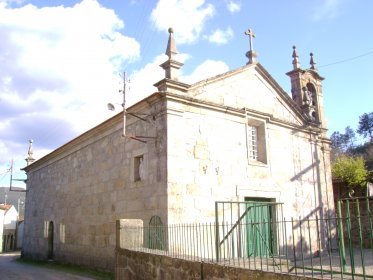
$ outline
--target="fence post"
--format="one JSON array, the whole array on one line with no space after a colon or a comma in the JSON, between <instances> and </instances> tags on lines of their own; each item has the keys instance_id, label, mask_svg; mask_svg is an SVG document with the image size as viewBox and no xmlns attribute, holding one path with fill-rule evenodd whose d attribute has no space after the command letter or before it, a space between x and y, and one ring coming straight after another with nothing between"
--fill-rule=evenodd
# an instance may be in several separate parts
<instances>
[{"instance_id":1,"label":"fence post","mask_svg":"<svg viewBox=\"0 0 373 280\"><path fill-rule=\"evenodd\" d=\"M301 216L299 216L299 224L300 240L300 246L302 262L303 274L305 277L304 259L303 244L302 224Z\"/></svg>"},{"instance_id":2,"label":"fence post","mask_svg":"<svg viewBox=\"0 0 373 280\"><path fill-rule=\"evenodd\" d=\"M364 280L366 275L364 259L363 242L362 231L361 220L360 207L359 203L360 203L358 198L356 198L356 205L357 215L358 225L359 237L359 241L361 257L361 261L363 272Z\"/></svg>"},{"instance_id":3,"label":"fence post","mask_svg":"<svg viewBox=\"0 0 373 280\"><path fill-rule=\"evenodd\" d=\"M341 261L343 274L344 273L346 272L346 263L345 248L344 239L343 228L341 210L341 202L339 199L337 202L337 216L338 230L339 254Z\"/></svg>"},{"instance_id":4,"label":"fence post","mask_svg":"<svg viewBox=\"0 0 373 280\"><path fill-rule=\"evenodd\" d=\"M372 221L372 217L370 207L370 201L368 197L366 199L366 204L368 215L369 226L369 230L370 244L372 252L372 257L373 255L373 232Z\"/></svg>"},{"instance_id":5,"label":"fence post","mask_svg":"<svg viewBox=\"0 0 373 280\"><path fill-rule=\"evenodd\" d=\"M356 275L355 274L355 270L354 253L352 237L351 233L352 233L351 225L351 221L350 206L349 200L346 201L347 215L347 225L348 231L349 245L350 259L352 276Z\"/></svg>"},{"instance_id":6,"label":"fence post","mask_svg":"<svg viewBox=\"0 0 373 280\"><path fill-rule=\"evenodd\" d=\"M294 266L296 275L297 275L297 261L296 252L294 236L294 224L293 217L291 217L291 225L292 235L293 251Z\"/></svg>"},{"instance_id":7,"label":"fence post","mask_svg":"<svg viewBox=\"0 0 373 280\"><path fill-rule=\"evenodd\" d=\"M311 235L310 224L310 220L308 217L307 222L308 238L309 245L310 249L310 257L311 267L312 279L314 276L314 272L313 257L312 242Z\"/></svg>"},{"instance_id":8,"label":"fence post","mask_svg":"<svg viewBox=\"0 0 373 280\"><path fill-rule=\"evenodd\" d=\"M323 279L323 274L324 274L323 270L323 266L322 253L323 255L322 249L323 249L321 245L320 235L320 231L319 220L318 215L316 215L316 221L317 237L317 242L319 254L319 261L321 272L321 276Z\"/></svg>"},{"instance_id":9,"label":"fence post","mask_svg":"<svg viewBox=\"0 0 373 280\"><path fill-rule=\"evenodd\" d=\"M216 257L216 261L219 262L219 229L218 211L218 202L215 202L215 243Z\"/></svg>"}]
</instances>

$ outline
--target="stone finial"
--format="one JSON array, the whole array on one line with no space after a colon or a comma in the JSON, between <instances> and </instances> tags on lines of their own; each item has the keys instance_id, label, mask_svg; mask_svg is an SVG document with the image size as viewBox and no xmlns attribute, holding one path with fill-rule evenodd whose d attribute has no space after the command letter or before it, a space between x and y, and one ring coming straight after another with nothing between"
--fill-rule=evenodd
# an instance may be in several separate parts
<instances>
[{"instance_id":1,"label":"stone finial","mask_svg":"<svg viewBox=\"0 0 373 280\"><path fill-rule=\"evenodd\" d=\"M248 29L244 34L249 36L249 40L250 48L246 55L248 57L249 61L247 64L251 64L256 62L257 53L254 51L253 46L253 38L255 38L256 37L252 30L250 29Z\"/></svg>"},{"instance_id":2,"label":"stone finial","mask_svg":"<svg viewBox=\"0 0 373 280\"><path fill-rule=\"evenodd\" d=\"M315 65L316 65L316 61L315 63L313 56L313 53L311 51L310 56L310 65L311 65L310 69L317 71L317 69Z\"/></svg>"},{"instance_id":3,"label":"stone finial","mask_svg":"<svg viewBox=\"0 0 373 280\"><path fill-rule=\"evenodd\" d=\"M168 56L168 59L160 65L164 69L165 73L165 77L153 85L157 87L158 91L163 92L167 91L170 92L175 92L179 93L182 92L186 92L189 86L188 84L183 83L179 81L179 70L184 64L176 60L176 55L177 53L175 41L173 35L174 32L172 28L168 28L169 36L168 42L165 54Z\"/></svg>"},{"instance_id":4,"label":"stone finial","mask_svg":"<svg viewBox=\"0 0 373 280\"><path fill-rule=\"evenodd\" d=\"M182 66L184 64L175 60L175 57L177 53L175 41L173 35L174 32L172 28L167 29L169 33L169 37L167 46L165 54L168 56L168 60L163 63L160 65L165 71L165 78L177 81L178 79L178 71Z\"/></svg>"},{"instance_id":5,"label":"stone finial","mask_svg":"<svg viewBox=\"0 0 373 280\"><path fill-rule=\"evenodd\" d=\"M170 58L168 59L173 59L176 54L178 53L176 47L175 41L173 36L174 30L173 32L173 28L170 27L168 30L169 34L169 37L167 46L165 54Z\"/></svg>"},{"instance_id":6,"label":"stone finial","mask_svg":"<svg viewBox=\"0 0 373 280\"><path fill-rule=\"evenodd\" d=\"M29 142L28 157L26 158L27 166L34 162L36 160L33 157L33 149L32 145L33 141L34 140L30 139Z\"/></svg>"},{"instance_id":7,"label":"stone finial","mask_svg":"<svg viewBox=\"0 0 373 280\"><path fill-rule=\"evenodd\" d=\"M300 68L300 63L298 54L295 44L293 47L293 51L292 55L293 59L292 63L293 65L293 69L295 70Z\"/></svg>"}]
</instances>

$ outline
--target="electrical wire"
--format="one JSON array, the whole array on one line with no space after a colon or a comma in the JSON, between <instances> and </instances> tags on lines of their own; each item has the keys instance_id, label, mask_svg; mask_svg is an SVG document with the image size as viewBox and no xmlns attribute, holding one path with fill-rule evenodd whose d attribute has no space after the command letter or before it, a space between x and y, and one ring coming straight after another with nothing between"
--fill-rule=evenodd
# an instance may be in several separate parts
<instances>
[{"instance_id":1,"label":"electrical wire","mask_svg":"<svg viewBox=\"0 0 373 280\"><path fill-rule=\"evenodd\" d=\"M7 168L6 170L1 172L0 175L0 176L9 172L10 172L11 168Z\"/></svg>"},{"instance_id":2,"label":"electrical wire","mask_svg":"<svg viewBox=\"0 0 373 280\"><path fill-rule=\"evenodd\" d=\"M6 172L0 174L0 176L2 176L0 179L0 183L10 171L11 170L7 170Z\"/></svg>"},{"instance_id":3,"label":"electrical wire","mask_svg":"<svg viewBox=\"0 0 373 280\"><path fill-rule=\"evenodd\" d=\"M353 57L342 60L327 64L319 66L317 67L319 68L326 67L342 63L358 59L362 57L367 56L373 54L373 51L369 51L369 52Z\"/></svg>"},{"instance_id":4,"label":"electrical wire","mask_svg":"<svg viewBox=\"0 0 373 280\"><path fill-rule=\"evenodd\" d=\"M10 171L11 170L8 170L2 173L0 173L0 176L8 174Z\"/></svg>"}]
</instances>

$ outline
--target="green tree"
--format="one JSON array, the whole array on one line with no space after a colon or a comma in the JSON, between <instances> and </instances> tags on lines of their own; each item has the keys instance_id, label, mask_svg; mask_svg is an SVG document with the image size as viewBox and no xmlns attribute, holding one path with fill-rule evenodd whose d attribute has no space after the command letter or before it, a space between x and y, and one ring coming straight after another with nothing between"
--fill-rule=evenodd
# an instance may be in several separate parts
<instances>
[{"instance_id":1,"label":"green tree","mask_svg":"<svg viewBox=\"0 0 373 280\"><path fill-rule=\"evenodd\" d=\"M349 127L351 126L347 126L345 129L345 133L341 133L337 131L333 132L333 133L330 138L331 142L332 152L332 157L333 159L337 157L338 157L338 155L346 153L350 153L353 149L354 148L355 136L354 130Z\"/></svg>"},{"instance_id":2,"label":"green tree","mask_svg":"<svg viewBox=\"0 0 373 280\"><path fill-rule=\"evenodd\" d=\"M345 144L346 142L347 149L351 149L354 148L355 144L356 137L355 134L354 130L349 126L348 125L345 129L344 138Z\"/></svg>"},{"instance_id":3,"label":"green tree","mask_svg":"<svg viewBox=\"0 0 373 280\"><path fill-rule=\"evenodd\" d=\"M373 136L373 112L369 112L371 113L365 113L359 117L359 125L357 131L357 133L361 135L365 138L368 136L369 136L371 140Z\"/></svg>"},{"instance_id":4,"label":"green tree","mask_svg":"<svg viewBox=\"0 0 373 280\"><path fill-rule=\"evenodd\" d=\"M373 171L373 139L371 140L366 142L360 145L357 145L352 151L354 156L361 156L363 157L365 161L365 165L368 171Z\"/></svg>"},{"instance_id":5,"label":"green tree","mask_svg":"<svg viewBox=\"0 0 373 280\"><path fill-rule=\"evenodd\" d=\"M346 183L349 187L354 188L361 186L365 186L367 180L368 172L365 167L365 163L363 157L354 157L342 154L336 158L332 164L332 175L334 179L338 179Z\"/></svg>"}]
</instances>

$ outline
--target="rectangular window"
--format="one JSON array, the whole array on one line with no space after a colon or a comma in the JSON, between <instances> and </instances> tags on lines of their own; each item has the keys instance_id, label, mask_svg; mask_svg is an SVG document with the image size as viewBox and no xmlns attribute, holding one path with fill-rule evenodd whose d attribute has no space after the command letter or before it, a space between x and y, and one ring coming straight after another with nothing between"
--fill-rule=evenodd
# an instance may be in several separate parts
<instances>
[{"instance_id":1,"label":"rectangular window","mask_svg":"<svg viewBox=\"0 0 373 280\"><path fill-rule=\"evenodd\" d=\"M265 122L260 120L254 119L248 119L247 130L247 140L248 156L249 162L255 163L256 162L260 163L267 164L266 140L266 135Z\"/></svg>"},{"instance_id":2,"label":"rectangular window","mask_svg":"<svg viewBox=\"0 0 373 280\"><path fill-rule=\"evenodd\" d=\"M257 136L257 127L253 126L248 126L248 134L249 154L249 158L253 160L258 160L258 155Z\"/></svg>"},{"instance_id":3,"label":"rectangular window","mask_svg":"<svg viewBox=\"0 0 373 280\"><path fill-rule=\"evenodd\" d=\"M144 177L143 170L144 168L143 155L139 155L141 156L136 156L134 159L134 182L143 180L143 175Z\"/></svg>"}]
</instances>

